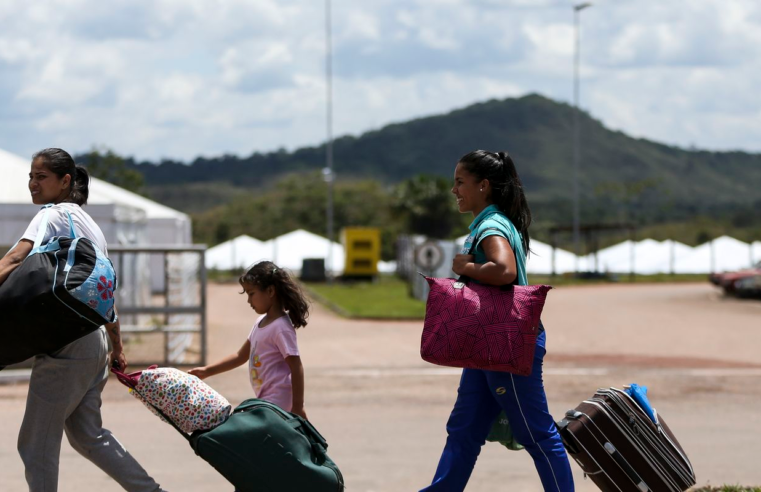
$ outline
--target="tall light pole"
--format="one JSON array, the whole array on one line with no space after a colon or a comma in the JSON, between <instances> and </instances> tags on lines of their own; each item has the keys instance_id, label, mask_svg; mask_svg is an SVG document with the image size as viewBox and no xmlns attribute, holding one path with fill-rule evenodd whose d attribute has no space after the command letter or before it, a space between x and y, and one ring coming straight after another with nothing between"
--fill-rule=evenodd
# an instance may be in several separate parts
<instances>
[{"instance_id":1,"label":"tall light pole","mask_svg":"<svg viewBox=\"0 0 761 492\"><path fill-rule=\"evenodd\" d=\"M323 177L327 184L327 201L326 214L328 246L326 269L329 282L332 278L333 263L332 250L333 246L334 226L333 221L334 217L333 204L334 179L333 166L333 147L332 114L333 110L332 83L332 25L331 0L325 0L325 28L326 50L326 129L327 133L326 152L326 166L323 170Z\"/></svg>"},{"instance_id":2,"label":"tall light pole","mask_svg":"<svg viewBox=\"0 0 761 492\"><path fill-rule=\"evenodd\" d=\"M580 241L580 210L579 163L580 159L579 128L579 72L580 50L579 19L582 10L591 6L591 3L585 2L573 6L574 12L575 52L574 61L574 105L573 128L573 240L574 254L576 255L575 264L575 269L577 273L579 269Z\"/></svg>"}]
</instances>

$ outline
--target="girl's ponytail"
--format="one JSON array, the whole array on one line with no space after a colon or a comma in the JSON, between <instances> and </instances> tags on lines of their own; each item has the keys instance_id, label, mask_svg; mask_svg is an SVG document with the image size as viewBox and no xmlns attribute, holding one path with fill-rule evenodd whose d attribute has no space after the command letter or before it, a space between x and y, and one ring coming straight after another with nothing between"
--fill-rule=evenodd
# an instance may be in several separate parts
<instances>
[{"instance_id":1,"label":"girl's ponytail","mask_svg":"<svg viewBox=\"0 0 761 492\"><path fill-rule=\"evenodd\" d=\"M254 285L262 289L273 286L279 302L288 315L295 328L306 327L309 314L309 305L299 285L286 270L280 268L270 261L261 261L250 268L239 278L239 282L242 286L245 284Z\"/></svg>"},{"instance_id":2,"label":"girl's ponytail","mask_svg":"<svg viewBox=\"0 0 761 492\"><path fill-rule=\"evenodd\" d=\"M277 268L273 275L274 279L274 284L278 298L283 308L287 312L292 323L295 328L305 327L307 324L307 319L309 315L309 307L304 295L299 285L291 276L287 271Z\"/></svg>"},{"instance_id":3,"label":"girl's ponytail","mask_svg":"<svg viewBox=\"0 0 761 492\"><path fill-rule=\"evenodd\" d=\"M531 223L531 213L525 195L522 183L516 169L514 162L507 152L490 152L482 150L476 150L463 156L459 161L466 171L472 174L479 180L488 180L491 186L491 200L510 220L521 234L524 251L527 257L530 252L530 247L529 227Z\"/></svg>"}]
</instances>

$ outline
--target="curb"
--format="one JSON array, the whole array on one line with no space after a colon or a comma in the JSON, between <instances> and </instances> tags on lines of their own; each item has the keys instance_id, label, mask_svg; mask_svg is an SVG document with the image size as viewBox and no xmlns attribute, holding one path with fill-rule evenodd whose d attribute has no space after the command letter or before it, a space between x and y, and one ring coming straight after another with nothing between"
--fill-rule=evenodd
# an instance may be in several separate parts
<instances>
[{"instance_id":1,"label":"curb","mask_svg":"<svg viewBox=\"0 0 761 492\"><path fill-rule=\"evenodd\" d=\"M405 317L394 318L371 316L363 316L353 315L338 305L312 290L302 283L301 285L303 289L311 299L323 305L336 314L344 318L352 320L378 321L391 322L397 322L408 321L423 322L425 318Z\"/></svg>"},{"instance_id":2,"label":"curb","mask_svg":"<svg viewBox=\"0 0 761 492\"><path fill-rule=\"evenodd\" d=\"M29 381L31 376L31 369L14 369L12 370L4 370L0 371L0 385L7 385L20 383Z\"/></svg>"},{"instance_id":3,"label":"curb","mask_svg":"<svg viewBox=\"0 0 761 492\"><path fill-rule=\"evenodd\" d=\"M353 316L347 311L323 296L308 288L303 282L301 285L304 290L308 295L309 297L318 302L326 307L330 310L342 317L350 319L360 319Z\"/></svg>"}]
</instances>

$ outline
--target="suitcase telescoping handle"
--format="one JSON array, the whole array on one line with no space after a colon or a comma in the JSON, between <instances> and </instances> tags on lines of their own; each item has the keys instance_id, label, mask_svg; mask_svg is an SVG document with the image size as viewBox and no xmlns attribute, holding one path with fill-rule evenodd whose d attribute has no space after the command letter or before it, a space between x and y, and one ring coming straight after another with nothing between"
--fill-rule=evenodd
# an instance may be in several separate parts
<instances>
[{"instance_id":1,"label":"suitcase telescoping handle","mask_svg":"<svg viewBox=\"0 0 761 492\"><path fill-rule=\"evenodd\" d=\"M610 455L642 492L650 492L651 490L648 486L617 450L610 442L605 442L604 447L605 451Z\"/></svg>"}]
</instances>

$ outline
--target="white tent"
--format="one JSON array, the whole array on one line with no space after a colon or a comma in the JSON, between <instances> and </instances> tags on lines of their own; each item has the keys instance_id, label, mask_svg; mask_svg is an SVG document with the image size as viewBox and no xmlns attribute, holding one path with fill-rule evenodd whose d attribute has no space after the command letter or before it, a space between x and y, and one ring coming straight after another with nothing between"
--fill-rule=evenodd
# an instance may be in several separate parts
<instances>
[{"instance_id":1,"label":"white tent","mask_svg":"<svg viewBox=\"0 0 761 492\"><path fill-rule=\"evenodd\" d=\"M595 259L595 254L591 254L586 257L589 269L601 272L627 273L632 272L643 275L674 272L676 262L692 253L693 248L678 242L670 240L661 242L651 239L645 239L638 242L628 240L598 251Z\"/></svg>"},{"instance_id":2,"label":"white tent","mask_svg":"<svg viewBox=\"0 0 761 492\"><path fill-rule=\"evenodd\" d=\"M751 245L727 236L723 236L694 248L691 254L679 259L675 264L675 273L705 273L729 271L747 268L751 263Z\"/></svg>"},{"instance_id":3,"label":"white tent","mask_svg":"<svg viewBox=\"0 0 761 492\"><path fill-rule=\"evenodd\" d=\"M205 259L206 267L210 269L227 270L243 269L261 260L271 259L273 251L271 243L265 243L247 235L242 235L211 248L207 250Z\"/></svg>"},{"instance_id":4,"label":"white tent","mask_svg":"<svg viewBox=\"0 0 761 492\"><path fill-rule=\"evenodd\" d=\"M553 250L551 245L532 239L530 243L531 252L528 257L526 269L528 274L551 274L553 271ZM555 248L554 253L554 273L561 274L575 271L576 267L576 255L560 248Z\"/></svg>"},{"instance_id":5,"label":"white tent","mask_svg":"<svg viewBox=\"0 0 761 492\"><path fill-rule=\"evenodd\" d=\"M190 216L96 178L91 178L87 211L100 226L109 244L174 245L186 245L192 243ZM3 178L0 183L0 246L11 246L19 239L34 216L39 210L39 206L32 204L28 188L28 177L31 160L0 150L0 174ZM164 279L162 264L163 260L159 255L153 255L150 259L151 282L153 291L162 290Z\"/></svg>"},{"instance_id":6,"label":"white tent","mask_svg":"<svg viewBox=\"0 0 761 492\"><path fill-rule=\"evenodd\" d=\"M681 259L691 255L694 250L692 247L676 241L668 240L661 242L648 239L638 243L638 247L635 253L635 273L649 275L667 273L676 273L676 263Z\"/></svg>"},{"instance_id":7,"label":"white tent","mask_svg":"<svg viewBox=\"0 0 761 492\"><path fill-rule=\"evenodd\" d=\"M343 246L335 242L331 244L329 240L318 235L299 229L266 242L272 245L272 261L282 267L290 270L298 275L301 271L304 259L325 259L326 268L334 274L339 275L343 273L345 259ZM330 250L332 252L331 265L328 264L328 256Z\"/></svg>"},{"instance_id":8,"label":"white tent","mask_svg":"<svg viewBox=\"0 0 761 492\"><path fill-rule=\"evenodd\" d=\"M761 241L757 241L753 243L752 244L752 260L754 264L761 262Z\"/></svg>"},{"instance_id":9,"label":"white tent","mask_svg":"<svg viewBox=\"0 0 761 492\"><path fill-rule=\"evenodd\" d=\"M636 242L629 240L628 240L600 250L584 257L587 265L587 270L601 272L629 272L631 269L632 259L636 257Z\"/></svg>"},{"instance_id":10,"label":"white tent","mask_svg":"<svg viewBox=\"0 0 761 492\"><path fill-rule=\"evenodd\" d=\"M100 224L104 231L107 241L124 244L130 243L153 244L189 244L191 240L191 221L187 215L155 202L135 193L126 190L96 178L91 178L88 207L94 205L117 205L117 214L114 218L114 222L135 222L128 217L124 217L125 212L136 213L147 221L144 236L128 234L122 229L108 230ZM31 204L31 199L28 189L28 175L31 161L0 149L0 172L4 178L0 182L0 204L17 204L30 205L33 212L25 222L28 223L40 207ZM0 237L0 243L6 242L10 238ZM10 244L16 243L14 239Z\"/></svg>"}]
</instances>

